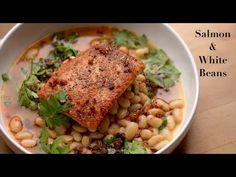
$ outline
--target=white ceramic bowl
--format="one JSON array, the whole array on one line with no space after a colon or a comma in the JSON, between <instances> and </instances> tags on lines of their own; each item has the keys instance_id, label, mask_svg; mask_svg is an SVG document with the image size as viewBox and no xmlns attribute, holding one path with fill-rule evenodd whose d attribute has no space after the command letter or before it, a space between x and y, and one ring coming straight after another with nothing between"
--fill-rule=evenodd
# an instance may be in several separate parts
<instances>
[{"instance_id":1,"label":"white ceramic bowl","mask_svg":"<svg viewBox=\"0 0 236 177\"><path fill-rule=\"evenodd\" d=\"M155 43L167 53L174 62L177 67L182 73L182 79L184 87L185 93L185 112L183 121L176 135L172 141L165 147L157 153L169 153L173 151L175 147L179 144L187 132L190 126L196 107L198 99L199 93L199 80L197 71L193 56L191 55L190 51L184 42L180 37L169 25L165 24L133 24L135 23L127 24L128 23L122 24L88 24L90 23L82 24L46 24L18 24L8 32L6 36L2 39L0 49L0 69L1 73L6 72L14 61L29 45L38 40L46 35L55 31L59 31L65 29L72 28L80 26L87 26L104 25L113 26L130 30L141 34L145 33L151 41ZM0 131L3 138L13 151L17 153L30 153L30 152L18 144L9 134L3 122L1 110L0 111ZM0 82L0 88L2 88L2 79Z\"/></svg>"}]
</instances>

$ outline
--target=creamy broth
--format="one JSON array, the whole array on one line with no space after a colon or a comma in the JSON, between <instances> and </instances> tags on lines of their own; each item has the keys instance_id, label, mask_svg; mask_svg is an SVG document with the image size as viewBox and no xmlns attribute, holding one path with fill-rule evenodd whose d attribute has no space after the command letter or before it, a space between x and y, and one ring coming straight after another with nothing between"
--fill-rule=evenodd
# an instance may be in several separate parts
<instances>
[{"instance_id":1,"label":"creamy broth","mask_svg":"<svg viewBox=\"0 0 236 177\"><path fill-rule=\"evenodd\" d=\"M51 36L48 36L35 43L24 52L9 69L8 74L10 76L11 80L7 82L4 82L3 86L1 89L1 108L4 121L8 130L9 122L13 115L19 115L22 117L23 125L23 129L33 132L33 139L37 139L37 145L32 148L26 148L30 151L34 153L42 153L42 150L40 149L39 140L40 132L41 128L35 125L34 121L39 115L37 111L32 111L28 109L19 106L18 101L18 91L22 83L26 78L30 71L31 63L27 61L25 57L28 51L36 48L39 50L37 56L34 60L35 63L41 58L46 58L48 54L53 48L50 43ZM79 36L77 41L74 43L64 42L65 45L69 46L74 49L79 51L81 53L87 49L91 46L91 41L105 35L106 36L113 36L113 30L115 29L104 27L84 27L86 28L81 28L69 30L65 31L65 34L69 34L72 32L76 32ZM176 84L167 91L163 89L158 89L157 96L167 102L178 99L184 99L184 92L182 84L180 78L180 81L175 83ZM8 97L10 102L10 103L4 105L4 97ZM131 55L135 55L134 53L135 51L131 49L129 52ZM175 134L179 126L179 124L172 132ZM11 131L8 132L14 137Z\"/></svg>"}]
</instances>

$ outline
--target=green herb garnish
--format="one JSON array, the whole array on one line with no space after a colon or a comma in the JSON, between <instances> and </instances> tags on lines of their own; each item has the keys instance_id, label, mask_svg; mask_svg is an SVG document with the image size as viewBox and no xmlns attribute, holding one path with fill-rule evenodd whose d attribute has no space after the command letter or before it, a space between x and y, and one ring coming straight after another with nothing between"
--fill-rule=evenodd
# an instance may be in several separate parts
<instances>
[{"instance_id":1,"label":"green herb garnish","mask_svg":"<svg viewBox=\"0 0 236 177\"><path fill-rule=\"evenodd\" d=\"M78 38L78 34L75 32L73 33L72 33L69 35L65 37L65 41L72 43L73 43L77 42Z\"/></svg>"},{"instance_id":2,"label":"green herb garnish","mask_svg":"<svg viewBox=\"0 0 236 177\"><path fill-rule=\"evenodd\" d=\"M174 85L175 83L179 78L181 73L179 71L173 64L165 52L161 49L156 49L152 48L149 53L149 54L145 56L142 60L144 62L145 66L144 73L146 77L148 80L156 85L165 89L168 89Z\"/></svg>"},{"instance_id":3,"label":"green herb garnish","mask_svg":"<svg viewBox=\"0 0 236 177\"><path fill-rule=\"evenodd\" d=\"M57 137L52 144L50 144L48 143L49 133L48 129L45 127L43 127L41 131L40 137L40 141L41 149L45 152L51 154L67 154L69 151L69 146L67 145L63 145L62 142L62 137Z\"/></svg>"},{"instance_id":4,"label":"green herb garnish","mask_svg":"<svg viewBox=\"0 0 236 177\"><path fill-rule=\"evenodd\" d=\"M62 113L68 111L70 107L70 105L67 99L66 91L62 90L61 91L54 95L49 98L49 100L41 99L40 98L39 109L39 113L45 120L48 126L51 128L54 126L59 126L64 124L70 120L70 118Z\"/></svg>"},{"instance_id":5,"label":"green herb garnish","mask_svg":"<svg viewBox=\"0 0 236 177\"><path fill-rule=\"evenodd\" d=\"M3 81L5 82L9 80L10 80L10 78L8 74L7 73L3 73L1 76Z\"/></svg>"},{"instance_id":6,"label":"green herb garnish","mask_svg":"<svg viewBox=\"0 0 236 177\"><path fill-rule=\"evenodd\" d=\"M159 126L158 130L161 131L167 126L168 122L169 121L165 118L162 123L160 127Z\"/></svg>"},{"instance_id":7,"label":"green herb garnish","mask_svg":"<svg viewBox=\"0 0 236 177\"><path fill-rule=\"evenodd\" d=\"M110 145L115 141L116 137L112 135L111 137L104 139L104 144L106 145Z\"/></svg>"},{"instance_id":8,"label":"green herb garnish","mask_svg":"<svg viewBox=\"0 0 236 177\"><path fill-rule=\"evenodd\" d=\"M148 41L146 35L143 34L142 36L138 36L126 30L118 30L114 31L115 40L115 44L126 47L130 49L135 49L139 47L147 47L148 45Z\"/></svg>"},{"instance_id":9,"label":"green herb garnish","mask_svg":"<svg viewBox=\"0 0 236 177\"><path fill-rule=\"evenodd\" d=\"M124 145L124 154L147 154L147 152L143 143L143 142L135 140L131 141L133 142L127 142L129 141L125 140Z\"/></svg>"}]
</instances>

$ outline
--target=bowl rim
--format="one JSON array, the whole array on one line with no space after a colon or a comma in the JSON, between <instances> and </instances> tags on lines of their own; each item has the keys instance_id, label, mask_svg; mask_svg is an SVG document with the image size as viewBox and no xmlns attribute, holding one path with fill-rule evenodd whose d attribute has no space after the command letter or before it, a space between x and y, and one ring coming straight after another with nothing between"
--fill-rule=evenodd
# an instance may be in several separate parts
<instances>
[{"instance_id":1,"label":"bowl rim","mask_svg":"<svg viewBox=\"0 0 236 177\"><path fill-rule=\"evenodd\" d=\"M193 116L196 110L199 98L199 78L196 64L194 58L191 53L190 50L185 42L180 36L169 24L165 23L160 24L164 25L169 32L173 34L180 43L184 49L187 54L193 69L194 76L194 80L196 85L196 89L194 102L191 104L193 105L190 113L189 118L185 124L181 126L177 133L177 135L164 147L160 150L153 154L161 154L168 150L172 146L177 142L176 146L178 145L187 132L193 120ZM3 139L14 152L15 148L26 154L34 154L19 144L10 134L5 128L4 125L0 124L0 131L3 137ZM0 49L1 51L3 45L8 39L20 26L25 25L22 23L17 23L12 29L8 31L6 35L0 40ZM11 145L15 146L13 149ZM9 141L11 142L6 142Z\"/></svg>"}]
</instances>

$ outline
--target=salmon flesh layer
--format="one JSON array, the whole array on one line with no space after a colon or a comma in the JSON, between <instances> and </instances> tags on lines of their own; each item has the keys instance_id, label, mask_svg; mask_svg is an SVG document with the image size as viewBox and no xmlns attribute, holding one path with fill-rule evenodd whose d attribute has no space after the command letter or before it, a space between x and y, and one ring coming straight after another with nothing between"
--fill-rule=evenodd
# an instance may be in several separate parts
<instances>
[{"instance_id":1,"label":"salmon flesh layer","mask_svg":"<svg viewBox=\"0 0 236 177\"><path fill-rule=\"evenodd\" d=\"M71 106L69 111L65 113L67 115L83 126L89 128L97 128L100 123L113 104L115 100L122 95L139 73L143 71L144 67L143 63L135 58L119 50L117 46L110 44L99 44L90 48L74 59L70 59L66 62L57 70L53 74L50 78L38 93L39 97L48 99L62 89L66 91Z\"/></svg>"}]
</instances>

